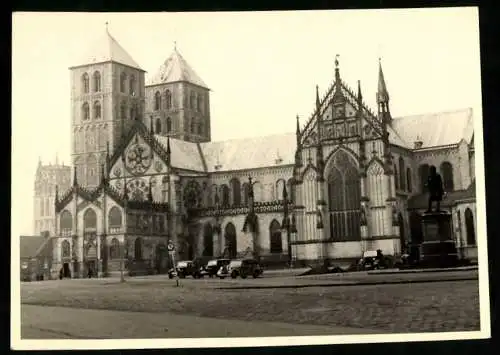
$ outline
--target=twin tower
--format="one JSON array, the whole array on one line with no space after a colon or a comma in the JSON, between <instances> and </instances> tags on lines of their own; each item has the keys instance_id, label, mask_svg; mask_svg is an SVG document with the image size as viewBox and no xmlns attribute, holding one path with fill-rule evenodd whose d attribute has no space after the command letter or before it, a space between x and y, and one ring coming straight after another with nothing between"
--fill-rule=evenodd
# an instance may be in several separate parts
<instances>
[{"instance_id":1,"label":"twin tower","mask_svg":"<svg viewBox=\"0 0 500 355\"><path fill-rule=\"evenodd\" d=\"M169 136L191 142L207 142L211 140L210 108L209 88L175 48L170 56L146 83L145 72L113 37L106 28L105 33L94 44L86 56L80 61L80 65L71 67L72 137L72 163L76 167L78 183L82 186L93 187L98 185L108 150L110 155L117 150L135 120L140 120L156 134Z\"/></svg>"}]
</instances>

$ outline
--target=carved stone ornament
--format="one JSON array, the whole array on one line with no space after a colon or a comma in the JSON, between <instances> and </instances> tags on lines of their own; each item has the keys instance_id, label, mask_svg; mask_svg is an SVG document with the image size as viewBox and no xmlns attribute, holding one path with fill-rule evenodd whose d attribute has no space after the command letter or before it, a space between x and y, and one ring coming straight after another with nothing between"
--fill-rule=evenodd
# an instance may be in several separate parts
<instances>
[{"instance_id":1,"label":"carved stone ornament","mask_svg":"<svg viewBox=\"0 0 500 355\"><path fill-rule=\"evenodd\" d=\"M117 182L116 180L115 187L119 190L121 190L123 186L121 181L119 179Z\"/></svg>"},{"instance_id":2,"label":"carved stone ornament","mask_svg":"<svg viewBox=\"0 0 500 355\"><path fill-rule=\"evenodd\" d=\"M117 177L120 177L121 175L121 169L118 167L116 167L113 172L115 173L113 174Z\"/></svg>"},{"instance_id":3,"label":"carved stone ornament","mask_svg":"<svg viewBox=\"0 0 500 355\"><path fill-rule=\"evenodd\" d=\"M127 151L125 156L126 158L126 167L132 174L136 175L140 175L146 172L152 163L151 148L146 144L140 143L136 143L131 146Z\"/></svg>"},{"instance_id":4,"label":"carved stone ornament","mask_svg":"<svg viewBox=\"0 0 500 355\"><path fill-rule=\"evenodd\" d=\"M156 171L159 172L161 172L163 169L163 164L159 161L155 161L155 162L154 166Z\"/></svg>"}]
</instances>

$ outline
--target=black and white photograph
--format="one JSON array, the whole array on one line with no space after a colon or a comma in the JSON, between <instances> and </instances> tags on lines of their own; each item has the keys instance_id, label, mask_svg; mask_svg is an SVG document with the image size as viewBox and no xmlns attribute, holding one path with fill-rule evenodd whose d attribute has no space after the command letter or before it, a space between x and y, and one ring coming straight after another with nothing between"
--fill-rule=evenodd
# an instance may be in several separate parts
<instances>
[{"instance_id":1,"label":"black and white photograph","mask_svg":"<svg viewBox=\"0 0 500 355\"><path fill-rule=\"evenodd\" d=\"M20 12L12 15L12 175L11 348L16 349L93 349L247 347L489 338L490 326L478 8L469 7L416 9L235 12L81 13Z\"/></svg>"}]
</instances>

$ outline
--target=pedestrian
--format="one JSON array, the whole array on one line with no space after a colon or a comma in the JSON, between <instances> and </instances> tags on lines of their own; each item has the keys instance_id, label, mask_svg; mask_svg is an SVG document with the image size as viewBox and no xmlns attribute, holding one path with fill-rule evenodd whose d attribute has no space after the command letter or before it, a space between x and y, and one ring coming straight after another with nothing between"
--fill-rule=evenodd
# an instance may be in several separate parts
<instances>
[{"instance_id":1,"label":"pedestrian","mask_svg":"<svg viewBox=\"0 0 500 355\"><path fill-rule=\"evenodd\" d=\"M88 278L90 279L92 276L92 270L90 267L88 270Z\"/></svg>"},{"instance_id":2,"label":"pedestrian","mask_svg":"<svg viewBox=\"0 0 500 355\"><path fill-rule=\"evenodd\" d=\"M59 274L59 279L62 280L63 278L63 270L61 267Z\"/></svg>"}]
</instances>

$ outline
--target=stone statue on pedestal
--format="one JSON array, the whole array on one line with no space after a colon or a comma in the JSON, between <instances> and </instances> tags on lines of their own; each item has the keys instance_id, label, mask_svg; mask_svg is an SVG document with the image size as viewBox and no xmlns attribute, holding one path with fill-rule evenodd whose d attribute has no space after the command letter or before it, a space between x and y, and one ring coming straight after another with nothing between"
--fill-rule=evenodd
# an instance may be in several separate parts
<instances>
[{"instance_id":1,"label":"stone statue on pedestal","mask_svg":"<svg viewBox=\"0 0 500 355\"><path fill-rule=\"evenodd\" d=\"M427 180L426 186L428 189L429 194L428 203L428 208L426 212L430 213L432 210L432 202L436 202L436 212L440 212L440 203L442 200L444 193L444 191L442 179L439 173L437 173L435 166L430 166L430 174Z\"/></svg>"}]
</instances>

